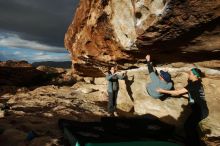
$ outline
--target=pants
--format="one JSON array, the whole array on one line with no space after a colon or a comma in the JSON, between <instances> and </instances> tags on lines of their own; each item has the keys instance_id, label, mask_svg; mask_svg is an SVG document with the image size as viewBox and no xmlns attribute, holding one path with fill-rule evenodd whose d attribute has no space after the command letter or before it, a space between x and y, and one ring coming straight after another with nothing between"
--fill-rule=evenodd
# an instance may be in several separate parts
<instances>
[{"instance_id":1,"label":"pants","mask_svg":"<svg viewBox=\"0 0 220 146\"><path fill-rule=\"evenodd\" d=\"M186 140L187 146L201 146L201 142L200 137L198 131L198 123L204 118L201 111L198 108L192 107L192 112L184 124L184 127L186 135Z\"/></svg>"},{"instance_id":2,"label":"pants","mask_svg":"<svg viewBox=\"0 0 220 146\"><path fill-rule=\"evenodd\" d=\"M114 113L112 112L116 111L116 103L117 99L118 91L114 91L112 92L108 92L109 97L108 108L108 112L110 113Z\"/></svg>"}]
</instances>

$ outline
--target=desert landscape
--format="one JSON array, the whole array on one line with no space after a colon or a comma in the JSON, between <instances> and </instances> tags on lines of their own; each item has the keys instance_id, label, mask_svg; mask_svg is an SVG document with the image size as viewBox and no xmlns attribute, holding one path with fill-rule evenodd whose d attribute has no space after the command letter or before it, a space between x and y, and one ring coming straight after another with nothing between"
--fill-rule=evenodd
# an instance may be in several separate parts
<instances>
[{"instance_id":1,"label":"desert landscape","mask_svg":"<svg viewBox=\"0 0 220 146\"><path fill-rule=\"evenodd\" d=\"M34 70L42 72L54 77L43 83L35 82L36 85L32 86L13 86L8 83L8 85L1 85L1 117L0 121L2 134L0 135L1 145L28 145L32 146L47 145L63 145L62 140L62 134L58 126L58 120L62 118L83 121L96 121L103 117L107 116L107 105L108 99L106 90L107 86L107 80L103 77L96 78L92 77L82 77L72 74L72 69L67 69L55 68L43 66L39 66ZM154 99L146 94L145 88L146 84L150 82L146 66L143 64L140 68L127 70L129 79L120 81L120 90L118 98L118 105L117 109L119 116L124 117L139 116L137 115L151 114L157 117L163 122L175 125L181 136L182 134L182 127L184 121L190 112L190 108L188 106L187 108L188 100L183 97L175 98L171 97L164 100ZM208 118L202 121L200 125L203 130L206 143L209 145L219 145L219 116L220 109L218 105L219 101L219 90L215 90L220 87L220 73L218 70L201 67L206 74L206 77L202 80L205 87L206 98L210 112L210 114ZM171 74L175 84L175 88L180 88L186 85L187 71L192 65L179 63L175 63L156 68L159 70L166 68ZM24 62L10 62L10 68L22 67L27 68L32 68L31 65ZM27 136L32 130L39 135L31 141L27 140ZM27 76L20 76L24 82L26 78L31 78ZM9 65L9 63L4 63L4 65ZM24 70L20 70L19 72L26 71ZM131 90L127 90L129 86ZM15 83L15 81L10 80Z\"/></svg>"}]
</instances>

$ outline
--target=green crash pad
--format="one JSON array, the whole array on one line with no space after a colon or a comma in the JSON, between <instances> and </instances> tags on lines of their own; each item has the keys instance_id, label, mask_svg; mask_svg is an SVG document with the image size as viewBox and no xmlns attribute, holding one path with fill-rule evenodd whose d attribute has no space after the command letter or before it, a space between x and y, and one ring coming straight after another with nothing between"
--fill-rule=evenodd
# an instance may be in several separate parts
<instances>
[{"instance_id":1,"label":"green crash pad","mask_svg":"<svg viewBox=\"0 0 220 146\"><path fill-rule=\"evenodd\" d=\"M68 143L69 145L74 146L124 146L122 145L129 146L181 146L183 142L175 139L173 136L174 126L164 123L160 121L156 118L149 116L143 117L136 117L126 118L122 117L118 118L112 118L106 117L101 119L101 121L89 122L84 122L61 119L59 120L58 124L64 135L64 141Z\"/></svg>"},{"instance_id":2,"label":"green crash pad","mask_svg":"<svg viewBox=\"0 0 220 146\"><path fill-rule=\"evenodd\" d=\"M88 143L84 145L86 146L181 146L175 143L166 142L160 141L133 141L131 142L125 142L109 143ZM80 146L80 144L78 143L76 143L76 146Z\"/></svg>"}]
</instances>

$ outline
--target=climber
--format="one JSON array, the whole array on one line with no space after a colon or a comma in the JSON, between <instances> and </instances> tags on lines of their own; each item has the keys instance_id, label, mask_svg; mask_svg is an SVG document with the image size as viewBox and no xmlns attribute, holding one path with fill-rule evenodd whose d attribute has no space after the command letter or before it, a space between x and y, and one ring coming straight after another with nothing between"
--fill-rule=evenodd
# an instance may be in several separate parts
<instances>
[{"instance_id":1,"label":"climber","mask_svg":"<svg viewBox=\"0 0 220 146\"><path fill-rule=\"evenodd\" d=\"M197 132L197 128L198 124L200 121L208 116L209 111L206 103L204 89L202 83L201 76L202 78L202 73L200 69L196 68L192 68L189 72L188 77L188 83L184 88L176 90L171 90L157 89L157 90L159 93L170 94L174 96L181 95L187 93L188 93L189 98L189 102L191 106L192 112L185 122L184 127L186 135L186 140L187 146L200 146L201 144L201 142L199 138L199 133Z\"/></svg>"},{"instance_id":2,"label":"climber","mask_svg":"<svg viewBox=\"0 0 220 146\"><path fill-rule=\"evenodd\" d=\"M152 64L152 62L150 62L150 55L146 55L147 64L149 73L151 80L151 82L147 85L146 89L148 94L153 97L157 99L159 98L163 98L165 95L156 91L157 88L161 88L164 89L169 90L173 88L173 83L171 79L171 75L167 72L162 70L160 71L160 75L158 75L156 71L155 72Z\"/></svg>"},{"instance_id":3,"label":"climber","mask_svg":"<svg viewBox=\"0 0 220 146\"><path fill-rule=\"evenodd\" d=\"M108 81L108 88L107 90L109 98L108 107L108 111L110 116L117 116L116 108L117 102L116 104L117 98L117 97L119 89L119 84L118 79L125 79L126 75L126 73L124 73L121 75L117 74L117 66L114 66L110 68L108 74L107 72L106 78Z\"/></svg>"}]
</instances>

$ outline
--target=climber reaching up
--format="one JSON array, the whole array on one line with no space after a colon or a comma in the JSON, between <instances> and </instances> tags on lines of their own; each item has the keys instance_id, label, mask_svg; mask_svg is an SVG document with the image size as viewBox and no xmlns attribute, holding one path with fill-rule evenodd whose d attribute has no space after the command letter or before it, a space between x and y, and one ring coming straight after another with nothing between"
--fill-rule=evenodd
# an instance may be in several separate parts
<instances>
[{"instance_id":1,"label":"climber reaching up","mask_svg":"<svg viewBox=\"0 0 220 146\"><path fill-rule=\"evenodd\" d=\"M151 58L150 55L146 55L147 65L150 77L151 78L151 82L147 85L146 89L148 94L153 97L157 99L160 98L164 97L165 95L164 93L160 93L156 91L159 88L169 90L173 88L173 83L171 79L171 75L167 72L162 70L160 70L160 74L158 75L156 71L154 71L154 69L151 60L150 62Z\"/></svg>"}]
</instances>

